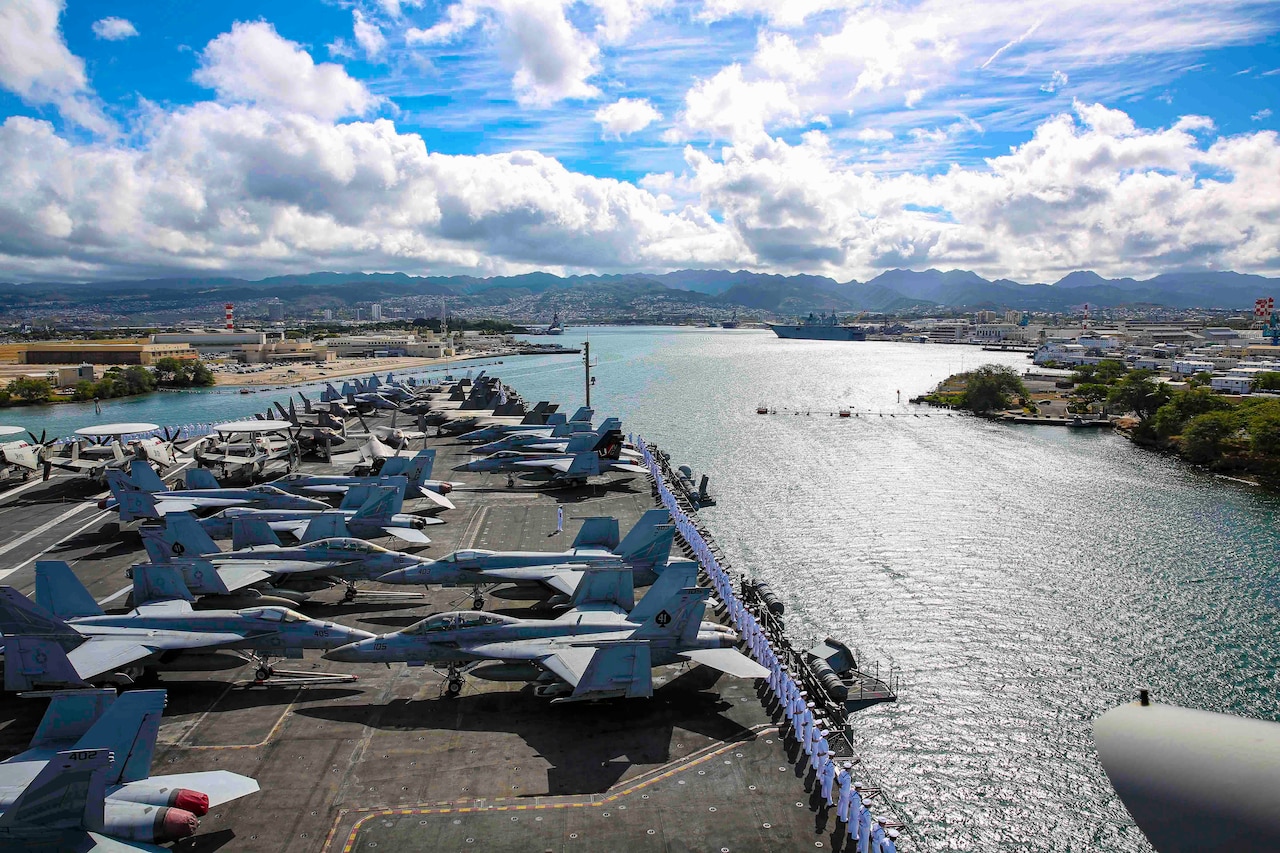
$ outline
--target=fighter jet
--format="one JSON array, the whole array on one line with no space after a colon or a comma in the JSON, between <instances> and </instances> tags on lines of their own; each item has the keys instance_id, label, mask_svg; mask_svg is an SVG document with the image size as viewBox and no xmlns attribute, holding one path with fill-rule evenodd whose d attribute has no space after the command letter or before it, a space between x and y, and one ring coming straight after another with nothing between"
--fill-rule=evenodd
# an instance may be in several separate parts
<instances>
[{"instance_id":1,"label":"fighter jet","mask_svg":"<svg viewBox=\"0 0 1280 853\"><path fill-rule=\"evenodd\" d=\"M473 430L460 436L460 440L467 442L481 442L492 441L510 435L528 434L551 435L554 430L565 426L565 433L591 429L591 420L593 416L593 410L587 407L582 407L569 419L562 413L550 413L543 423L494 424Z\"/></svg>"},{"instance_id":2,"label":"fighter jet","mask_svg":"<svg viewBox=\"0 0 1280 853\"><path fill-rule=\"evenodd\" d=\"M471 454L486 456L503 451L512 451L535 454L569 454L596 449L602 440L620 436L621 421L616 418L606 418L597 429L559 435L541 435L526 433L518 433L472 448ZM634 458L639 458L639 454L634 452Z\"/></svg>"},{"instance_id":3,"label":"fighter jet","mask_svg":"<svg viewBox=\"0 0 1280 853\"><path fill-rule=\"evenodd\" d=\"M273 585L307 590L326 587L338 582L346 586L348 600L355 597L355 581L376 579L387 572L419 566L423 559L410 554L390 550L361 539L350 537L319 538L286 548L262 520L251 522L242 521L234 527L233 551L221 551L201 526L188 514L178 513L169 516L165 528L151 527L142 529L143 542L152 563L170 563L213 568L218 574L217 583L228 587L227 577L235 575L241 587L271 578Z\"/></svg>"},{"instance_id":4,"label":"fighter jet","mask_svg":"<svg viewBox=\"0 0 1280 853\"><path fill-rule=\"evenodd\" d=\"M569 550L563 552L466 550L455 551L435 560L424 560L417 566L393 572L378 578L379 582L389 584L464 585L473 587L476 610L484 605L481 589L486 585L503 583L536 586L541 598L556 594L572 595L581 576L576 567L621 563L634 571L634 586L646 586L655 582L660 572L667 565L675 530L665 509L654 509L643 514L623 540L619 541L617 520L609 517L587 517ZM567 567L563 571L549 572L548 567Z\"/></svg>"},{"instance_id":5,"label":"fighter jet","mask_svg":"<svg viewBox=\"0 0 1280 853\"><path fill-rule=\"evenodd\" d=\"M0 846L5 849L79 851L157 851L155 846L190 836L197 830L200 818L212 808L259 791L256 780L228 771L208 771L154 776L150 774L166 690L135 690L117 697L114 689L83 689L54 693L28 750L0 764Z\"/></svg>"},{"instance_id":6,"label":"fighter jet","mask_svg":"<svg viewBox=\"0 0 1280 853\"><path fill-rule=\"evenodd\" d=\"M189 488L169 491L150 465L140 460L131 462L130 475L118 470L107 471L106 477L112 496L98 502L99 509L118 509L122 523L141 518L160 518L172 512L189 512L193 510L242 506L263 509L307 510L321 512L332 508L325 502L292 494L269 485L258 485L241 489L221 487L208 469L190 469L186 477Z\"/></svg>"},{"instance_id":7,"label":"fighter jet","mask_svg":"<svg viewBox=\"0 0 1280 853\"><path fill-rule=\"evenodd\" d=\"M288 532L301 540L314 520L321 516L342 523L332 529L348 531L344 533L330 532L330 536L344 535L365 539L392 536L405 542L424 545L432 541L422 532L426 527L445 523L440 519L402 512L405 479L395 476L392 480L395 485L362 485L349 487L339 508L320 513L308 510L261 510L245 508L228 508L200 521L208 533L215 538L229 538L232 534L232 525L235 520L263 520L274 530Z\"/></svg>"},{"instance_id":8,"label":"fighter jet","mask_svg":"<svg viewBox=\"0 0 1280 853\"><path fill-rule=\"evenodd\" d=\"M242 610L194 610L189 603L192 597L175 568L164 566L138 566L133 571L135 609L122 614L106 615L64 561L40 561L36 568L36 602L31 601L11 586L0 586L0 623L6 648L5 687L27 690L36 685L114 680L129 684L141 674L145 664L167 653L196 650L234 649L258 664L260 674L270 675L269 656L301 657L303 649L329 649L371 636L368 632L308 617L283 607L261 607ZM10 657L14 637L51 641L63 649L70 671L51 672L48 649L38 647L25 656L21 647Z\"/></svg>"},{"instance_id":9,"label":"fighter jet","mask_svg":"<svg viewBox=\"0 0 1280 853\"><path fill-rule=\"evenodd\" d=\"M404 662L447 667L449 694L456 695L462 690L462 671L474 667L479 678L538 682L537 692L558 702L653 696L652 667L694 661L738 677L765 678L769 671L733 648L740 640L729 628L701 622L710 590L689 587L652 604L649 595L628 615L611 608L574 609L551 621L529 620L472 610L435 615L401 631L364 640L327 652L326 659L347 662ZM482 670L475 666L482 662L497 662Z\"/></svg>"},{"instance_id":10,"label":"fighter jet","mask_svg":"<svg viewBox=\"0 0 1280 853\"><path fill-rule=\"evenodd\" d=\"M394 486L393 475L406 477L405 498L426 499L443 510L456 508L445 496L454 488L451 482L430 479L436 451L432 449L424 449L411 459L396 457L386 460L380 468L376 476L320 475L297 473L288 474L272 482L272 486L297 494L345 494L354 486Z\"/></svg>"}]
</instances>

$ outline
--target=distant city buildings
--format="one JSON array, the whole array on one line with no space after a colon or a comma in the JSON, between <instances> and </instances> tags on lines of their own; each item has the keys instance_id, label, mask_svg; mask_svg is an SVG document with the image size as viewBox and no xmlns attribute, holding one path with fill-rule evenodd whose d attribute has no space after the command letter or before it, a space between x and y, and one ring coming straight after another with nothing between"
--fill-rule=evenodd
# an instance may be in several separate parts
<instances>
[{"instance_id":1,"label":"distant city buildings","mask_svg":"<svg viewBox=\"0 0 1280 853\"><path fill-rule=\"evenodd\" d=\"M284 305L280 300L276 299L267 303L268 313L268 318L269 322L275 323L284 321Z\"/></svg>"},{"instance_id":2,"label":"distant city buildings","mask_svg":"<svg viewBox=\"0 0 1280 853\"><path fill-rule=\"evenodd\" d=\"M370 314L372 322L380 322L382 319L382 305L378 303L373 303L370 307Z\"/></svg>"}]
</instances>

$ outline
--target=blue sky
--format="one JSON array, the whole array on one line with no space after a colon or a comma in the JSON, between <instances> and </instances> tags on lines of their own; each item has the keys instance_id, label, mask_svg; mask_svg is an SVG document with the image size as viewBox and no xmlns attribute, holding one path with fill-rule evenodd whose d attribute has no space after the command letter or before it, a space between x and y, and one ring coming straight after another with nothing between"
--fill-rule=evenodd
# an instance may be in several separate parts
<instances>
[{"instance_id":1,"label":"blue sky","mask_svg":"<svg viewBox=\"0 0 1280 853\"><path fill-rule=\"evenodd\" d=\"M985 274L1044 281L1081 266L1121 275L1214 267L1280 273L1280 102L1280 7L1271 2L926 0L866 4L821 0L393 0L188 3L15 0L0 12L0 160L9 192L0 194L0 274L7 278L92 278L189 272L260 274L328 268L422 272L615 271L722 266L864 278L890 266L973 268Z\"/></svg>"}]
</instances>

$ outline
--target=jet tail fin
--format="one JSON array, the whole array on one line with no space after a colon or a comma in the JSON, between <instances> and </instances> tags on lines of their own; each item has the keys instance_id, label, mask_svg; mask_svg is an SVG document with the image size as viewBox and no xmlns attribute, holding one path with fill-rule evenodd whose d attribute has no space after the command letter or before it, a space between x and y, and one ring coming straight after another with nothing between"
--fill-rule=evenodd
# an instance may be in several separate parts
<instances>
[{"instance_id":1,"label":"jet tail fin","mask_svg":"<svg viewBox=\"0 0 1280 853\"><path fill-rule=\"evenodd\" d=\"M664 564L669 556L674 533L669 512L664 509L653 509L645 512L618 545L615 551L621 558L633 563L658 563L659 557Z\"/></svg>"},{"instance_id":2,"label":"jet tail fin","mask_svg":"<svg viewBox=\"0 0 1280 853\"><path fill-rule=\"evenodd\" d=\"M120 696L75 744L75 749L82 750L106 748L112 752L116 759L105 781L111 785L140 780L149 777L166 696L166 690L149 690L129 691Z\"/></svg>"},{"instance_id":3,"label":"jet tail fin","mask_svg":"<svg viewBox=\"0 0 1280 853\"><path fill-rule=\"evenodd\" d=\"M108 749L59 751L0 816L0 830L36 828L47 830L66 830L73 829L102 830L107 780L114 757Z\"/></svg>"},{"instance_id":4,"label":"jet tail fin","mask_svg":"<svg viewBox=\"0 0 1280 853\"><path fill-rule=\"evenodd\" d=\"M62 644L55 639L31 636L5 636L4 690L8 692L19 692L48 687L62 688L69 687L88 687L72 665Z\"/></svg>"},{"instance_id":5,"label":"jet tail fin","mask_svg":"<svg viewBox=\"0 0 1280 853\"><path fill-rule=\"evenodd\" d=\"M661 639L691 641L696 638L706 608L706 600L710 595L710 589L688 588L683 590L676 596L667 600L666 605L646 621L631 635L631 639Z\"/></svg>"},{"instance_id":6,"label":"jet tail fin","mask_svg":"<svg viewBox=\"0 0 1280 853\"><path fill-rule=\"evenodd\" d=\"M135 486L143 491L154 493L165 491L166 487L161 478L147 461L140 459L133 459L130 464L130 478Z\"/></svg>"},{"instance_id":7,"label":"jet tail fin","mask_svg":"<svg viewBox=\"0 0 1280 853\"><path fill-rule=\"evenodd\" d=\"M635 606L634 595L634 575L629 567L615 565L613 566L594 566L584 571L575 590L571 602L574 608L590 605L612 605L629 612Z\"/></svg>"},{"instance_id":8,"label":"jet tail fin","mask_svg":"<svg viewBox=\"0 0 1280 853\"><path fill-rule=\"evenodd\" d=\"M695 587L697 582L698 563L688 560L676 560L668 564L660 573L657 580L642 597L630 614L630 621L643 624L654 616L684 589Z\"/></svg>"},{"instance_id":9,"label":"jet tail fin","mask_svg":"<svg viewBox=\"0 0 1280 853\"><path fill-rule=\"evenodd\" d=\"M589 517L583 520L583 524L573 542L571 547L575 548L586 547L603 547L611 550L619 546L620 539L618 519L611 517Z\"/></svg>"},{"instance_id":10,"label":"jet tail fin","mask_svg":"<svg viewBox=\"0 0 1280 853\"><path fill-rule=\"evenodd\" d=\"M16 589L10 586L0 586L0 633L7 638L18 636L36 636L68 641L78 644L82 639L80 634L64 621L29 599Z\"/></svg>"},{"instance_id":11,"label":"jet tail fin","mask_svg":"<svg viewBox=\"0 0 1280 853\"><path fill-rule=\"evenodd\" d=\"M132 569L133 593L133 603L136 608L152 602L181 600L194 601L194 597L186 583L182 571L174 564L137 564Z\"/></svg>"},{"instance_id":12,"label":"jet tail fin","mask_svg":"<svg viewBox=\"0 0 1280 853\"><path fill-rule=\"evenodd\" d=\"M36 580L36 603L60 619L66 619L90 616L100 616L105 613L65 561L38 561L35 568Z\"/></svg>"},{"instance_id":13,"label":"jet tail fin","mask_svg":"<svg viewBox=\"0 0 1280 853\"><path fill-rule=\"evenodd\" d=\"M356 519L385 518L400 512L403 505L403 500L407 483L406 479L402 477L394 477L389 480L387 485L379 485L371 487L369 495L352 516Z\"/></svg>"},{"instance_id":14,"label":"jet tail fin","mask_svg":"<svg viewBox=\"0 0 1280 853\"><path fill-rule=\"evenodd\" d=\"M113 470L107 470L108 484L117 502L117 508L121 522L126 523L139 519L161 519L155 496L151 493L127 487L128 482L120 472Z\"/></svg>"},{"instance_id":15,"label":"jet tail fin","mask_svg":"<svg viewBox=\"0 0 1280 853\"><path fill-rule=\"evenodd\" d=\"M48 747L75 744L97 722L116 700L116 691L111 688L87 688L59 691L53 694L34 736L29 744L30 748Z\"/></svg>"},{"instance_id":16,"label":"jet tail fin","mask_svg":"<svg viewBox=\"0 0 1280 853\"><path fill-rule=\"evenodd\" d=\"M592 420L594 413L593 409L589 407L584 406L579 408L569 420L575 422L589 422Z\"/></svg>"},{"instance_id":17,"label":"jet tail fin","mask_svg":"<svg viewBox=\"0 0 1280 853\"><path fill-rule=\"evenodd\" d=\"M323 512L312 518L299 538L302 543L307 543L332 538L348 538L351 534L347 527L345 515L338 512Z\"/></svg>"},{"instance_id":18,"label":"jet tail fin","mask_svg":"<svg viewBox=\"0 0 1280 853\"><path fill-rule=\"evenodd\" d=\"M238 550L249 547L263 545L273 545L278 546L282 544L279 538L266 521L260 518L237 516L232 520L232 534L233 550Z\"/></svg>"},{"instance_id":19,"label":"jet tail fin","mask_svg":"<svg viewBox=\"0 0 1280 853\"><path fill-rule=\"evenodd\" d=\"M166 514L164 531L161 537L168 547L168 553L161 562L176 557L216 554L220 553L220 549L194 516L186 511Z\"/></svg>"},{"instance_id":20,"label":"jet tail fin","mask_svg":"<svg viewBox=\"0 0 1280 853\"><path fill-rule=\"evenodd\" d=\"M211 470L204 468L195 467L188 470L185 476L185 482L186 488L195 490L218 489L222 487Z\"/></svg>"}]
</instances>

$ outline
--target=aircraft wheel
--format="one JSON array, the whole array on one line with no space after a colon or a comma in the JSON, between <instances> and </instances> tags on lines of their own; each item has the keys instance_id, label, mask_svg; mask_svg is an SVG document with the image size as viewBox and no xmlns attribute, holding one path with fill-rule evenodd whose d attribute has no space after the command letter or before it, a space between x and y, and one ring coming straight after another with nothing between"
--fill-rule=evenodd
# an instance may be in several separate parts
<instances>
[{"instance_id":1,"label":"aircraft wheel","mask_svg":"<svg viewBox=\"0 0 1280 853\"><path fill-rule=\"evenodd\" d=\"M101 528L101 532L107 535L112 536L119 535L120 531L120 523L112 522L105 525Z\"/></svg>"},{"instance_id":2,"label":"aircraft wheel","mask_svg":"<svg viewBox=\"0 0 1280 853\"><path fill-rule=\"evenodd\" d=\"M265 681L274 673L271 667L263 665L258 667L255 673L255 678L259 681Z\"/></svg>"},{"instance_id":3,"label":"aircraft wheel","mask_svg":"<svg viewBox=\"0 0 1280 853\"><path fill-rule=\"evenodd\" d=\"M481 597L477 597L473 599L471 610L478 611L483 610L485 603L485 599Z\"/></svg>"},{"instance_id":4,"label":"aircraft wheel","mask_svg":"<svg viewBox=\"0 0 1280 853\"><path fill-rule=\"evenodd\" d=\"M343 595L342 602L345 603L349 603L355 600L357 592L352 588L347 588Z\"/></svg>"},{"instance_id":5,"label":"aircraft wheel","mask_svg":"<svg viewBox=\"0 0 1280 853\"><path fill-rule=\"evenodd\" d=\"M461 679L450 679L447 685L446 692L449 697L457 697L461 692L463 687L463 683Z\"/></svg>"}]
</instances>

